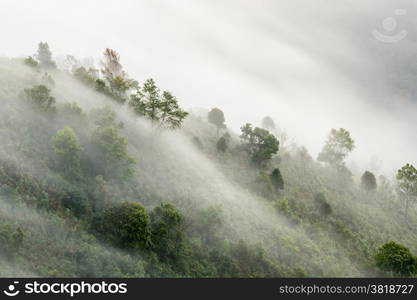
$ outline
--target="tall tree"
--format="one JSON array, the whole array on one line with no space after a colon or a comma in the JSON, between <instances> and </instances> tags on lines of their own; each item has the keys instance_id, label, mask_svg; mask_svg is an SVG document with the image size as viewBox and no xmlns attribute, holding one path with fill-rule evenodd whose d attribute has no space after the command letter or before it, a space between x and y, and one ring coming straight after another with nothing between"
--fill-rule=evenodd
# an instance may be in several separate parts
<instances>
[{"instance_id":1,"label":"tall tree","mask_svg":"<svg viewBox=\"0 0 417 300\"><path fill-rule=\"evenodd\" d=\"M228 148L228 143L227 139L223 136L221 137L220 137L216 144L217 150L220 152L226 152Z\"/></svg>"},{"instance_id":2,"label":"tall tree","mask_svg":"<svg viewBox=\"0 0 417 300\"><path fill-rule=\"evenodd\" d=\"M318 161L326 162L333 166L337 167L344 166L344 161L348 154L355 148L354 141L351 137L349 131L342 128L338 129L340 130L332 129L322 150L318 156Z\"/></svg>"},{"instance_id":3,"label":"tall tree","mask_svg":"<svg viewBox=\"0 0 417 300\"><path fill-rule=\"evenodd\" d=\"M243 141L243 145L251 157L253 162L259 165L268 160L272 157L272 155L277 153L279 149L279 142L276 137L264 129L257 127L253 129L251 124L248 123L241 127L242 133L240 137Z\"/></svg>"},{"instance_id":4,"label":"tall tree","mask_svg":"<svg viewBox=\"0 0 417 300\"><path fill-rule=\"evenodd\" d=\"M38 46L38 50L36 55L35 53L35 56L39 62L40 67L44 68L55 69L57 64L53 61L52 57L52 53L47 42L43 43L44 42L40 42Z\"/></svg>"},{"instance_id":5,"label":"tall tree","mask_svg":"<svg viewBox=\"0 0 417 300\"><path fill-rule=\"evenodd\" d=\"M59 130L52 140L53 144L53 148L56 156L59 169L61 169L64 175L71 179L78 179L80 175L80 154L82 150L78 137L72 128L67 127L61 130Z\"/></svg>"},{"instance_id":6,"label":"tall tree","mask_svg":"<svg viewBox=\"0 0 417 300\"><path fill-rule=\"evenodd\" d=\"M93 141L98 150L98 159L102 159L100 165L104 174L103 174L106 178L110 178L124 180L131 177L134 173L134 169L133 167L136 162L135 159L129 156L127 148L128 142L126 138L119 136L117 128L111 127L98 127L93 133Z\"/></svg>"},{"instance_id":7,"label":"tall tree","mask_svg":"<svg viewBox=\"0 0 417 300\"><path fill-rule=\"evenodd\" d=\"M102 67L101 71L114 99L122 103L126 101L127 97L126 93L135 85L134 81L128 78L127 73L123 70L123 66L120 62L120 56L117 51L108 48L103 52L104 59L102 62Z\"/></svg>"},{"instance_id":8,"label":"tall tree","mask_svg":"<svg viewBox=\"0 0 417 300\"><path fill-rule=\"evenodd\" d=\"M407 164L401 168L397 173L396 177L398 184L398 188L400 195L405 201L405 218L407 222L409 218L407 218L409 206L413 203L415 203L417 199L417 170L412 164Z\"/></svg>"},{"instance_id":9,"label":"tall tree","mask_svg":"<svg viewBox=\"0 0 417 300\"><path fill-rule=\"evenodd\" d=\"M94 220L93 228L107 241L112 243L119 247L130 250L148 249L151 244L151 233L149 216L145 209L141 204L124 202L124 203L108 207L102 214Z\"/></svg>"},{"instance_id":10,"label":"tall tree","mask_svg":"<svg viewBox=\"0 0 417 300\"><path fill-rule=\"evenodd\" d=\"M175 129L181 127L183 120L187 117L188 113L181 109L176 98L169 92L165 91L161 93L160 89L156 85L153 79L148 79L141 88L138 88L137 93L132 95L129 104L135 113L147 117L152 123L152 125L158 128L168 128Z\"/></svg>"},{"instance_id":11,"label":"tall tree","mask_svg":"<svg viewBox=\"0 0 417 300\"><path fill-rule=\"evenodd\" d=\"M371 172L369 171L365 171L361 178L361 184L363 188L369 191L376 190L377 186L375 175Z\"/></svg>"},{"instance_id":12,"label":"tall tree","mask_svg":"<svg viewBox=\"0 0 417 300\"><path fill-rule=\"evenodd\" d=\"M411 252L408 248L404 246L393 241L392 241L385 244L379 248L375 257L376 263L379 268L383 270L388 272L392 272L396 275L405 276L412 276L417 274L417 259Z\"/></svg>"},{"instance_id":13,"label":"tall tree","mask_svg":"<svg viewBox=\"0 0 417 300\"><path fill-rule=\"evenodd\" d=\"M284 188L284 181L281 173L279 169L280 168L275 168L271 174L270 176L271 182L276 189L279 190L283 190Z\"/></svg>"},{"instance_id":14,"label":"tall tree","mask_svg":"<svg viewBox=\"0 0 417 300\"><path fill-rule=\"evenodd\" d=\"M114 78L119 77L125 77L126 75L125 70L124 72L123 67L120 62L120 56L117 51L116 51L112 49L106 48L103 54L104 59L102 62L102 70L101 70L105 78L110 81Z\"/></svg>"},{"instance_id":15,"label":"tall tree","mask_svg":"<svg viewBox=\"0 0 417 300\"><path fill-rule=\"evenodd\" d=\"M262 128L266 129L267 130L272 131L276 130L276 126L274 121L273 120L270 116L267 116L263 118L262 123Z\"/></svg>"},{"instance_id":16,"label":"tall tree","mask_svg":"<svg viewBox=\"0 0 417 300\"><path fill-rule=\"evenodd\" d=\"M179 211L172 204L166 203L162 203L154 208L150 214L152 239L152 248L159 256L162 261L174 262L182 245L183 237L182 225L183 219Z\"/></svg>"},{"instance_id":17,"label":"tall tree","mask_svg":"<svg viewBox=\"0 0 417 300\"><path fill-rule=\"evenodd\" d=\"M219 131L221 129L226 128L225 121L224 112L217 108L213 108L208 114L208 120L209 122L217 127L217 131Z\"/></svg>"}]
</instances>

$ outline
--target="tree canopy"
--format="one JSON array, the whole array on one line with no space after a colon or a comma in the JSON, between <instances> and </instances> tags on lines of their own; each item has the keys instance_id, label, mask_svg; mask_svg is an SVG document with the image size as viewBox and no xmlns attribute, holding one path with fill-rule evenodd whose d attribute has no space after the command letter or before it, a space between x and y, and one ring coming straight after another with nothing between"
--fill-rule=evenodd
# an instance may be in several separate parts
<instances>
[{"instance_id":1,"label":"tree canopy","mask_svg":"<svg viewBox=\"0 0 417 300\"><path fill-rule=\"evenodd\" d=\"M59 130L52 140L54 149L59 167L63 170L64 174L71 179L78 178L80 175L80 154L83 149L82 148L78 137L72 128L67 127L61 130Z\"/></svg>"},{"instance_id":2,"label":"tree canopy","mask_svg":"<svg viewBox=\"0 0 417 300\"><path fill-rule=\"evenodd\" d=\"M319 153L318 158L319 161L326 162L333 166L344 166L344 161L348 154L354 149L355 145L354 140L350 137L350 132L345 129L341 128L337 130L332 129L321 152Z\"/></svg>"},{"instance_id":3,"label":"tree canopy","mask_svg":"<svg viewBox=\"0 0 417 300\"><path fill-rule=\"evenodd\" d=\"M281 190L284 189L284 181L280 171L279 168L275 168L271 174L270 176L271 180L271 181L273 185L277 190Z\"/></svg>"},{"instance_id":4,"label":"tree canopy","mask_svg":"<svg viewBox=\"0 0 417 300\"><path fill-rule=\"evenodd\" d=\"M37 54L35 56L39 62L39 66L42 68L55 69L57 64L53 61L52 57L52 53L50 50L48 43L40 42L38 46Z\"/></svg>"},{"instance_id":5,"label":"tree canopy","mask_svg":"<svg viewBox=\"0 0 417 300\"><path fill-rule=\"evenodd\" d=\"M415 203L417 200L417 169L411 164L407 164L398 170L396 177L398 186L398 190L401 198L404 199L405 205L405 218L408 223L408 210L411 204Z\"/></svg>"},{"instance_id":6,"label":"tree canopy","mask_svg":"<svg viewBox=\"0 0 417 300\"><path fill-rule=\"evenodd\" d=\"M417 274L417 257L413 256L409 249L406 247L393 241L392 241L385 244L379 248L377 253L375 257L377 266L383 270L388 272L392 272L396 275L403 276L411 276Z\"/></svg>"},{"instance_id":7,"label":"tree canopy","mask_svg":"<svg viewBox=\"0 0 417 300\"><path fill-rule=\"evenodd\" d=\"M376 190L377 186L377 184L375 176L372 172L368 171L365 171L362 176L361 179L361 184L363 188L369 191Z\"/></svg>"},{"instance_id":8,"label":"tree canopy","mask_svg":"<svg viewBox=\"0 0 417 300\"><path fill-rule=\"evenodd\" d=\"M279 142L276 137L264 129L257 127L253 129L251 124L248 123L241 127L241 131L242 133L240 137L243 143L245 149L250 155L253 162L257 164L261 164L264 162L269 160L272 156L278 152L279 148Z\"/></svg>"},{"instance_id":9,"label":"tree canopy","mask_svg":"<svg viewBox=\"0 0 417 300\"><path fill-rule=\"evenodd\" d=\"M218 130L225 128L226 128L225 121L224 112L217 108L213 108L208 114L208 122L216 126Z\"/></svg>"},{"instance_id":10,"label":"tree canopy","mask_svg":"<svg viewBox=\"0 0 417 300\"><path fill-rule=\"evenodd\" d=\"M126 138L119 135L117 128L111 127L98 127L93 133L93 141L97 148L100 154L98 157L102 170L104 174L101 174L109 178L125 179L132 176L134 172L135 159L129 156L127 148L128 142Z\"/></svg>"},{"instance_id":11,"label":"tree canopy","mask_svg":"<svg viewBox=\"0 0 417 300\"><path fill-rule=\"evenodd\" d=\"M28 88L24 90L24 95L26 99L27 100L32 104L33 104L35 108L40 110L44 112L51 112L55 111L55 98L51 95L51 91L44 85L38 85L31 88Z\"/></svg>"},{"instance_id":12,"label":"tree canopy","mask_svg":"<svg viewBox=\"0 0 417 300\"><path fill-rule=\"evenodd\" d=\"M102 234L105 239L118 246L125 249L145 249L151 246L151 235L149 215L141 204L137 203L129 203L125 202L125 203L114 205L106 209L100 217L95 220L95 230Z\"/></svg>"},{"instance_id":13,"label":"tree canopy","mask_svg":"<svg viewBox=\"0 0 417 300\"><path fill-rule=\"evenodd\" d=\"M183 237L182 227L183 217L176 208L176 207L168 203L162 203L154 208L150 214L152 238L152 248L157 252L161 259L166 261L175 260L177 254L182 245Z\"/></svg>"},{"instance_id":14,"label":"tree canopy","mask_svg":"<svg viewBox=\"0 0 417 300\"><path fill-rule=\"evenodd\" d=\"M149 79L143 84L142 88L138 88L137 92L131 96L129 104L135 113L146 117L150 120L152 124L158 128L169 128L174 129L179 128L182 124L183 120L187 117L188 113L180 108L177 99L168 91L161 92L159 88L156 85L153 79Z\"/></svg>"}]
</instances>

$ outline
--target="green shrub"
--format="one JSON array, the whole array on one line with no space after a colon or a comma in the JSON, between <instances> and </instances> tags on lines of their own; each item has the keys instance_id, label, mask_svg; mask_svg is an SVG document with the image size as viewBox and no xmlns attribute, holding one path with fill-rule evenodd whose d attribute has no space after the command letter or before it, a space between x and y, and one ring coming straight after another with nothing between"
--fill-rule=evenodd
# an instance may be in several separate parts
<instances>
[{"instance_id":1,"label":"green shrub","mask_svg":"<svg viewBox=\"0 0 417 300\"><path fill-rule=\"evenodd\" d=\"M75 132L72 128L67 127L63 129L58 131L56 135L52 139L53 149L56 157L57 165L58 169L65 175L67 179L72 180L79 179L81 170L80 169L80 154L83 149L80 144L79 139Z\"/></svg>"},{"instance_id":2,"label":"green shrub","mask_svg":"<svg viewBox=\"0 0 417 300\"><path fill-rule=\"evenodd\" d=\"M273 204L276 209L280 212L287 216L289 216L291 213L291 209L289 205L288 199L285 197L281 198L283 199L276 200Z\"/></svg>"},{"instance_id":3,"label":"green shrub","mask_svg":"<svg viewBox=\"0 0 417 300\"><path fill-rule=\"evenodd\" d=\"M24 64L32 68L36 68L40 65L39 64L33 57L30 56L25 59L24 60Z\"/></svg>"},{"instance_id":4,"label":"green shrub","mask_svg":"<svg viewBox=\"0 0 417 300\"><path fill-rule=\"evenodd\" d=\"M378 251L375 257L377 266L381 269L385 271L392 272L397 275L404 276L411 276L417 274L417 257L413 256L409 249L404 246L393 241L391 241L383 245Z\"/></svg>"},{"instance_id":5,"label":"green shrub","mask_svg":"<svg viewBox=\"0 0 417 300\"><path fill-rule=\"evenodd\" d=\"M20 228L14 229L8 225L0 225L0 254L2 254L6 256L7 257L12 257L16 254L15 253L20 247L23 241L24 236L23 232Z\"/></svg>"},{"instance_id":6,"label":"green shrub","mask_svg":"<svg viewBox=\"0 0 417 300\"><path fill-rule=\"evenodd\" d=\"M227 141L225 137L223 136L224 137L220 137L216 145L218 151L221 152L226 152L228 148Z\"/></svg>"},{"instance_id":7,"label":"green shrub","mask_svg":"<svg viewBox=\"0 0 417 300\"><path fill-rule=\"evenodd\" d=\"M32 88L26 89L24 90L24 94L25 98L28 102L32 104L39 110L46 112L51 112L55 111L55 98L50 95L50 90L44 85L37 85Z\"/></svg>"},{"instance_id":8,"label":"green shrub","mask_svg":"<svg viewBox=\"0 0 417 300\"><path fill-rule=\"evenodd\" d=\"M82 190L72 189L73 190L66 191L62 201L64 207L71 210L75 216L80 217L84 216L87 213L89 206L88 198L85 196Z\"/></svg>"},{"instance_id":9,"label":"green shrub","mask_svg":"<svg viewBox=\"0 0 417 300\"><path fill-rule=\"evenodd\" d=\"M115 245L125 249L145 249L149 247L151 243L151 235L149 217L146 211L142 205L137 203L125 203L112 206L106 209L93 223L95 230L103 236L105 240Z\"/></svg>"},{"instance_id":10,"label":"green shrub","mask_svg":"<svg viewBox=\"0 0 417 300\"><path fill-rule=\"evenodd\" d=\"M322 193L317 193L314 199L319 211L321 215L326 216L330 215L332 213L332 209L330 205L327 201L325 195Z\"/></svg>"},{"instance_id":11,"label":"green shrub","mask_svg":"<svg viewBox=\"0 0 417 300\"><path fill-rule=\"evenodd\" d=\"M365 171L361 178L361 185L364 189L369 191L376 190L377 186L376 179L374 174L368 171Z\"/></svg>"},{"instance_id":12,"label":"green shrub","mask_svg":"<svg viewBox=\"0 0 417 300\"><path fill-rule=\"evenodd\" d=\"M284 181L280 171L278 168L275 168L271 174L270 176L271 182L273 185L277 190L281 190L284 189Z\"/></svg>"}]
</instances>

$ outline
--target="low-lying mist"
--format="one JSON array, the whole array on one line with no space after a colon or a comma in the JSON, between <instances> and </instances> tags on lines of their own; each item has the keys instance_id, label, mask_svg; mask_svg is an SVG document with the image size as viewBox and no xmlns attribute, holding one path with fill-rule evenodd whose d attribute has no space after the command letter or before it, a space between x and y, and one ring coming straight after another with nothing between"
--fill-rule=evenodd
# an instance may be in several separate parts
<instances>
[{"instance_id":1,"label":"low-lying mist","mask_svg":"<svg viewBox=\"0 0 417 300\"><path fill-rule=\"evenodd\" d=\"M395 195L394 182L384 179L378 179L378 191L365 192L354 179L316 161L298 145L291 144L283 146L265 169L261 170L250 163L245 152L239 150L240 138L235 126L222 130L230 135L230 151L221 154L215 147L221 133L204 116L192 114L187 117L182 128L174 131L157 128L148 120L135 114L127 107L85 85L66 72L59 70L47 71L54 81L49 86L56 101L56 112L52 117L38 112L23 99L24 90L42 84L48 84L45 74L25 66L20 59L0 58L0 100L2 104L0 115L0 160L4 172L20 182L17 186L6 180L0 181L0 219L9 233L4 235L21 244L11 263L6 263L2 276L106 276L174 276L159 270L158 259L166 265L174 264L141 251L131 254L96 236L85 220L72 211L73 207L61 209L61 204L54 198L62 186L71 191L79 189L90 195L96 192L89 182L72 182L57 170L51 159L54 155L52 138L63 128L72 127L82 146L82 162L88 165L86 169L97 182L101 177L94 173L97 166L103 165L102 156L92 144L97 124L92 121L97 110L106 107L115 114L111 124L126 141L128 155L135 160L133 178L117 182L109 178L104 179L110 204L120 204L127 201L141 203L149 212L162 203L173 203L183 215L183 230L193 248L221 249L222 255L238 255L240 243L261 249L259 256L276 265L281 276L373 276L378 274L373 265L373 257L378 247L392 239L403 243L413 251L417 251L415 232L404 219L400 199ZM264 175L279 167L286 187L280 192L272 192ZM346 124L328 111L323 111L330 116L325 121L321 118L323 126L342 127ZM203 225L202 213L212 209L217 211L217 224ZM83 111L76 117L63 113L65 103L75 103ZM320 193L324 194L331 212L321 213L315 200ZM352 130L358 149L366 149L372 138L363 139ZM357 171L361 173L368 168L359 158L356 164ZM306 118L294 114L285 118L306 123ZM310 106L306 102L301 106L297 106L298 112L306 114ZM202 240L203 234L212 230L210 226L214 228L214 235ZM33 181L35 192L28 191L26 184ZM18 175L7 170L9 165L16 166ZM410 210L409 219L416 220L416 211ZM195 250L187 250L181 259L186 259ZM310 126L311 136L315 135L316 126ZM389 155L378 156L385 164ZM360 111L369 111L369 104L365 104ZM192 276L178 272L175 276ZM371 133L355 128L365 135ZM47 192L37 193L38 188ZM405 151L402 159L408 158ZM350 99L346 92L343 97Z\"/></svg>"},{"instance_id":2,"label":"low-lying mist","mask_svg":"<svg viewBox=\"0 0 417 300\"><path fill-rule=\"evenodd\" d=\"M271 115L296 143L307 146L315 158L330 128L348 128L358 143L350 159L363 167L358 172L371 168L370 162L373 156L384 162L376 172L384 172L388 176L406 162L416 163L414 155L416 147L414 136L415 86L414 40L416 35L414 27L415 4L412 0L392 1L373 0L362 3L318 1L313 4L304 0L255 3L251 1L208 2L204 1L127 1L122 5L109 1L92 1L87 4L77 0L66 6L47 0L34 6L24 1L2 1L0 9L11 12L1 20L0 32L4 40L1 52L10 56L31 55L33 46L40 37L49 41L57 57L72 54L78 57L93 57L97 64L102 49L116 45L131 75L143 81L147 77L153 77L170 90L175 90L181 104L187 108L213 106L221 107L227 114L229 127L237 131L244 122L259 124L264 115ZM406 29L408 35L397 43L385 43L378 40L371 34L374 29L390 37ZM389 20L395 28L391 32L383 27L383 20ZM406 12L397 15L398 8ZM26 34L26 39L14 38ZM123 34L134 30L135 35ZM41 14L43 22L37 22Z\"/></svg>"}]
</instances>

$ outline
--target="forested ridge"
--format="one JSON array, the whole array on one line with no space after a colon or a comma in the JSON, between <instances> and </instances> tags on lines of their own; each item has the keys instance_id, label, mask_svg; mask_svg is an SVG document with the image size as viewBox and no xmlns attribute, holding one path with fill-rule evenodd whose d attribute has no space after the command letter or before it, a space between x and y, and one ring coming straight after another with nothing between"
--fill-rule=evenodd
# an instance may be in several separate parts
<instances>
[{"instance_id":1,"label":"forested ridge","mask_svg":"<svg viewBox=\"0 0 417 300\"><path fill-rule=\"evenodd\" d=\"M354 133L345 128L329 128L329 134L318 157L312 157L305 147L290 142L286 133L279 128L279 121L267 116L257 124L243 123L238 133L227 127L227 115L219 108L185 111L173 92L158 86L157 78L138 82L127 73L116 50L106 49L99 65L83 62L70 55L58 66L47 43L40 43L35 55L25 58L0 58L0 276L101 277L345 277L376 276L415 277L417 273L417 217L415 206L417 195L417 171L411 163L399 167L392 179L365 169L356 175L347 167L346 160L355 147Z\"/></svg>"}]
</instances>

